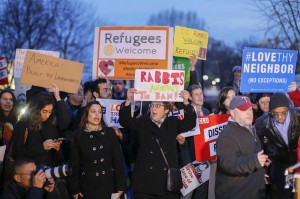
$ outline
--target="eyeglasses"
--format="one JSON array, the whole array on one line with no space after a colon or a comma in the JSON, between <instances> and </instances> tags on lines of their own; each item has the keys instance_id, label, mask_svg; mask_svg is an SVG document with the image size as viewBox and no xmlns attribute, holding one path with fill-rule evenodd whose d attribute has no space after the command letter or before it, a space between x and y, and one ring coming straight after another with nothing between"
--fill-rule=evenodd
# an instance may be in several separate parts
<instances>
[{"instance_id":1,"label":"eyeglasses","mask_svg":"<svg viewBox=\"0 0 300 199\"><path fill-rule=\"evenodd\" d=\"M281 116L286 116L288 112L289 111L285 111L281 112L272 112L272 115L277 118Z\"/></svg>"},{"instance_id":2,"label":"eyeglasses","mask_svg":"<svg viewBox=\"0 0 300 199\"><path fill-rule=\"evenodd\" d=\"M153 108L154 107L158 109L162 106L165 106L162 104L149 104L149 108Z\"/></svg>"}]
</instances>

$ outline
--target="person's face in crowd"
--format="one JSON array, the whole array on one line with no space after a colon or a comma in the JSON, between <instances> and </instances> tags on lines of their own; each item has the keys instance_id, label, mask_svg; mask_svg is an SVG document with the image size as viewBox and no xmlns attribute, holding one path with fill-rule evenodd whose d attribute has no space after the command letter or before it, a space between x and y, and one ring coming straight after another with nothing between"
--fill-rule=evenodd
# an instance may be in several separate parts
<instances>
[{"instance_id":1,"label":"person's face in crowd","mask_svg":"<svg viewBox=\"0 0 300 199\"><path fill-rule=\"evenodd\" d=\"M242 111L237 108L233 109L235 110L230 110L231 116L232 116L234 121L239 123L240 125L244 127L248 127L252 124L253 118L253 114L252 107L251 107L246 110L247 111Z\"/></svg>"},{"instance_id":2,"label":"person's face in crowd","mask_svg":"<svg viewBox=\"0 0 300 199\"><path fill-rule=\"evenodd\" d=\"M279 107L277 108L276 108L272 110L271 111L271 112L273 116L279 124L280 123L284 123L288 113L288 107Z\"/></svg>"},{"instance_id":3,"label":"person's face in crowd","mask_svg":"<svg viewBox=\"0 0 300 199\"><path fill-rule=\"evenodd\" d=\"M192 96L191 94L190 99L192 103L192 105L199 106L203 106L203 102L204 100L203 93L202 89L198 88L192 91Z\"/></svg>"},{"instance_id":4,"label":"person's face in crowd","mask_svg":"<svg viewBox=\"0 0 300 199\"><path fill-rule=\"evenodd\" d=\"M94 127L98 127L101 121L102 115L102 109L100 105L98 104L93 104L90 108L88 112L88 124Z\"/></svg>"},{"instance_id":5,"label":"person's face in crowd","mask_svg":"<svg viewBox=\"0 0 300 199\"><path fill-rule=\"evenodd\" d=\"M20 94L19 96L18 94L17 100L20 105L25 105L26 103L26 95L24 94Z\"/></svg>"},{"instance_id":6,"label":"person's face in crowd","mask_svg":"<svg viewBox=\"0 0 300 199\"><path fill-rule=\"evenodd\" d=\"M52 113L53 109L53 105L51 104L47 104L49 105L44 106L40 112L40 116L43 123L44 122L49 118Z\"/></svg>"},{"instance_id":7,"label":"person's face in crowd","mask_svg":"<svg viewBox=\"0 0 300 199\"><path fill-rule=\"evenodd\" d=\"M123 81L116 80L115 82L114 80L113 87L115 92L117 93L121 93L123 90L125 86Z\"/></svg>"},{"instance_id":8,"label":"person's face in crowd","mask_svg":"<svg viewBox=\"0 0 300 199\"><path fill-rule=\"evenodd\" d=\"M33 163L28 163L26 164L25 164L18 170L14 176L15 181L22 185L24 188L29 189L31 186L32 188L32 180L34 173L36 169L36 165Z\"/></svg>"},{"instance_id":9,"label":"person's face in crowd","mask_svg":"<svg viewBox=\"0 0 300 199\"><path fill-rule=\"evenodd\" d=\"M110 99L112 98L111 89L108 83L100 83L102 84L98 84L99 94L100 94L100 98L105 99Z\"/></svg>"},{"instance_id":10,"label":"person's face in crowd","mask_svg":"<svg viewBox=\"0 0 300 199\"><path fill-rule=\"evenodd\" d=\"M78 89L77 93L75 93L69 94L69 98L71 102L77 105L77 104L81 104L83 100L84 96L83 92L83 88L81 84Z\"/></svg>"},{"instance_id":11,"label":"person's face in crowd","mask_svg":"<svg viewBox=\"0 0 300 199\"><path fill-rule=\"evenodd\" d=\"M225 103L223 103L227 110L230 110L229 106L231 101L236 95L234 90L229 90L227 94L226 100L223 102Z\"/></svg>"},{"instance_id":12,"label":"person's face in crowd","mask_svg":"<svg viewBox=\"0 0 300 199\"><path fill-rule=\"evenodd\" d=\"M1 96L1 100L0 98L1 102L0 101L1 109L4 112L10 112L12 110L13 106L13 96L9 93L5 93Z\"/></svg>"},{"instance_id":13,"label":"person's face in crowd","mask_svg":"<svg viewBox=\"0 0 300 199\"><path fill-rule=\"evenodd\" d=\"M158 121L165 117L168 113L169 111L164 105L162 102L151 102L150 106L149 104L150 110L150 114L151 118L155 121Z\"/></svg>"},{"instance_id":14,"label":"person's face in crowd","mask_svg":"<svg viewBox=\"0 0 300 199\"><path fill-rule=\"evenodd\" d=\"M260 98L258 102L258 104L260 108L264 113L269 112L269 106L270 98L269 96L265 96L265 97Z\"/></svg>"},{"instance_id":15,"label":"person's face in crowd","mask_svg":"<svg viewBox=\"0 0 300 199\"><path fill-rule=\"evenodd\" d=\"M241 70L235 70L234 73L234 78L236 79L240 79L241 77Z\"/></svg>"}]
</instances>

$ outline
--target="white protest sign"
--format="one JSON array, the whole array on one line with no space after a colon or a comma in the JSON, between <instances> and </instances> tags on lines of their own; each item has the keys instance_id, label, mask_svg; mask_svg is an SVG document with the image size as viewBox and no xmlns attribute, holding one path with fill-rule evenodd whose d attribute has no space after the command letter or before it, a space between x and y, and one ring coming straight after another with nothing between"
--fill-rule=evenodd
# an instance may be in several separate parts
<instances>
[{"instance_id":1,"label":"white protest sign","mask_svg":"<svg viewBox=\"0 0 300 199\"><path fill-rule=\"evenodd\" d=\"M210 171L210 167L208 163L204 162L193 162L195 163L190 163L188 164L182 168L181 169L181 173L183 185L183 188L180 190L183 196L187 195L189 193L204 183L208 180L209 180Z\"/></svg>"},{"instance_id":2,"label":"white protest sign","mask_svg":"<svg viewBox=\"0 0 300 199\"><path fill-rule=\"evenodd\" d=\"M2 146L0 146L0 162L3 162L6 149L6 145Z\"/></svg>"},{"instance_id":3,"label":"white protest sign","mask_svg":"<svg viewBox=\"0 0 300 199\"><path fill-rule=\"evenodd\" d=\"M134 88L137 89L137 93L133 96L135 101L170 101L181 102L184 100L179 95L182 90L184 90L184 84L185 72L181 70L167 70L145 69L137 69L135 72L135 84Z\"/></svg>"},{"instance_id":4,"label":"white protest sign","mask_svg":"<svg viewBox=\"0 0 300 199\"><path fill-rule=\"evenodd\" d=\"M98 100L102 106L103 116L103 118L107 126L110 127L114 126L119 128L123 128L119 123L119 112L121 104L125 101L123 100L122 100L104 99L97 98L97 102Z\"/></svg>"},{"instance_id":5,"label":"white protest sign","mask_svg":"<svg viewBox=\"0 0 300 199\"><path fill-rule=\"evenodd\" d=\"M25 58L27 51L37 52L38 53L55 57L59 58L60 53L56 51L37 50L30 49L16 49L16 52L14 64L14 77L16 78L20 78L22 73L22 71L24 64Z\"/></svg>"}]
</instances>

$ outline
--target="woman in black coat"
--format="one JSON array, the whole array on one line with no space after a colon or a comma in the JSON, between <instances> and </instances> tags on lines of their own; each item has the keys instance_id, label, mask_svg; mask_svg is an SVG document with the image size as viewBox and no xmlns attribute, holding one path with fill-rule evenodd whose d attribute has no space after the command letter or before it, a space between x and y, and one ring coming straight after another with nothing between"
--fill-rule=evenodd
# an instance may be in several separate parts
<instances>
[{"instance_id":1,"label":"woman in black coat","mask_svg":"<svg viewBox=\"0 0 300 199\"><path fill-rule=\"evenodd\" d=\"M133 95L136 91L136 89L129 89L127 95L127 100L121 105L120 112L120 123L123 127L131 130L136 133L136 139L138 146L137 157L132 179L132 186L134 193L135 199L153 198L178 199L179 193L174 193L167 191L167 173L168 167L164 159L157 141L158 140L168 162L170 168L175 168L179 169L177 146L177 142L176 138L178 134L188 131L195 127L196 123L196 116L194 108L188 102L189 93L186 91L182 91L181 95L184 101L181 108L184 110L184 119L180 120L176 117L168 116L171 106L169 102L153 102L149 105L150 109L149 113L137 118L131 117L131 109L130 103L133 99Z\"/></svg>"},{"instance_id":2,"label":"woman in black coat","mask_svg":"<svg viewBox=\"0 0 300 199\"><path fill-rule=\"evenodd\" d=\"M60 145L62 143L54 141L58 138L58 131L59 127L57 127L56 122L56 118L54 115L53 111L55 103L52 95L48 91L44 91L36 95L34 103L31 103L25 113L16 124L14 130L13 137L12 150L14 159L21 157L29 158L35 161L36 165L44 164L51 167L56 166L60 163L62 156ZM57 111L63 113L64 108L64 101L58 101L56 105ZM63 118L60 122L60 124L63 124L65 120Z\"/></svg>"},{"instance_id":3,"label":"woman in black coat","mask_svg":"<svg viewBox=\"0 0 300 199\"><path fill-rule=\"evenodd\" d=\"M71 155L70 162L73 172L70 181L70 191L74 198L84 197L90 199L110 199L112 194L113 193L117 193L120 197L125 189L126 184L124 163L119 142L113 128L106 127L102 115L102 107L98 101L92 101L87 104L83 112L79 128L75 132L73 143L71 149Z\"/></svg>"}]
</instances>

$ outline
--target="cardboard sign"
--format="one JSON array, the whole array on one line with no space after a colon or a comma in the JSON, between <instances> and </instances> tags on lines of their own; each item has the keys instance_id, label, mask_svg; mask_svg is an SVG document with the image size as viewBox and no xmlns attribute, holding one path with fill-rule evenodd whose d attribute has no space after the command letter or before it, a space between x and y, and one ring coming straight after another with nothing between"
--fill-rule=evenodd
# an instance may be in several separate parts
<instances>
[{"instance_id":1,"label":"cardboard sign","mask_svg":"<svg viewBox=\"0 0 300 199\"><path fill-rule=\"evenodd\" d=\"M53 87L52 83L56 84L59 87L60 91L64 91L70 93L77 93L81 79L83 68L83 64L72 61L67 60L41 54L29 51L28 51L25 58L24 67L22 73L21 79L21 83L28 84L48 88Z\"/></svg>"},{"instance_id":2,"label":"cardboard sign","mask_svg":"<svg viewBox=\"0 0 300 199\"><path fill-rule=\"evenodd\" d=\"M195 149L196 161L200 161L215 160L216 158L216 141L219 135L222 131L225 126L227 125L230 114L222 114L222 115L200 116L198 116L198 121L200 130L200 134L194 136L194 143Z\"/></svg>"},{"instance_id":3,"label":"cardboard sign","mask_svg":"<svg viewBox=\"0 0 300 199\"><path fill-rule=\"evenodd\" d=\"M14 78L20 78L22 73L22 71L24 64L26 53L29 51L36 52L38 53L47 55L59 58L60 53L56 51L37 50L29 49L16 49L16 53L14 63Z\"/></svg>"},{"instance_id":4,"label":"cardboard sign","mask_svg":"<svg viewBox=\"0 0 300 199\"><path fill-rule=\"evenodd\" d=\"M189 193L204 183L208 180L209 180L210 172L210 167L208 163L204 162L193 162L195 163L190 163L185 166L182 168L181 169L181 173L183 185L183 188L180 190L183 196L187 195Z\"/></svg>"},{"instance_id":5,"label":"cardboard sign","mask_svg":"<svg viewBox=\"0 0 300 199\"><path fill-rule=\"evenodd\" d=\"M288 92L288 86L294 81L298 51L288 50L269 49L255 48L245 48L243 51L242 67L241 82L241 92Z\"/></svg>"},{"instance_id":6,"label":"cardboard sign","mask_svg":"<svg viewBox=\"0 0 300 199\"><path fill-rule=\"evenodd\" d=\"M152 27L143 26L139 27L98 27L95 31L94 47L93 70L93 79L103 76L109 79L126 79L133 80L135 76L135 69L171 69L172 65L172 49L173 29L169 27Z\"/></svg>"},{"instance_id":7,"label":"cardboard sign","mask_svg":"<svg viewBox=\"0 0 300 199\"><path fill-rule=\"evenodd\" d=\"M134 96L134 101L172 101L183 102L183 99L179 95L182 90L184 90L184 75L185 77L184 71L172 70L155 70L137 69L135 73L135 84L134 88L136 88L137 92Z\"/></svg>"},{"instance_id":8,"label":"cardboard sign","mask_svg":"<svg viewBox=\"0 0 300 199\"><path fill-rule=\"evenodd\" d=\"M190 58L191 56L196 55L198 59L205 60L206 60L207 51L208 43L208 32L203 31L179 26L175 26L174 42L173 51L173 56Z\"/></svg>"},{"instance_id":9,"label":"cardboard sign","mask_svg":"<svg viewBox=\"0 0 300 199\"><path fill-rule=\"evenodd\" d=\"M120 125L119 120L119 112L121 104L125 101L124 100L120 100L104 99L97 98L97 102L98 100L102 106L103 110L102 109L103 113L104 120L107 126L109 127L113 127L124 128Z\"/></svg>"}]
</instances>

